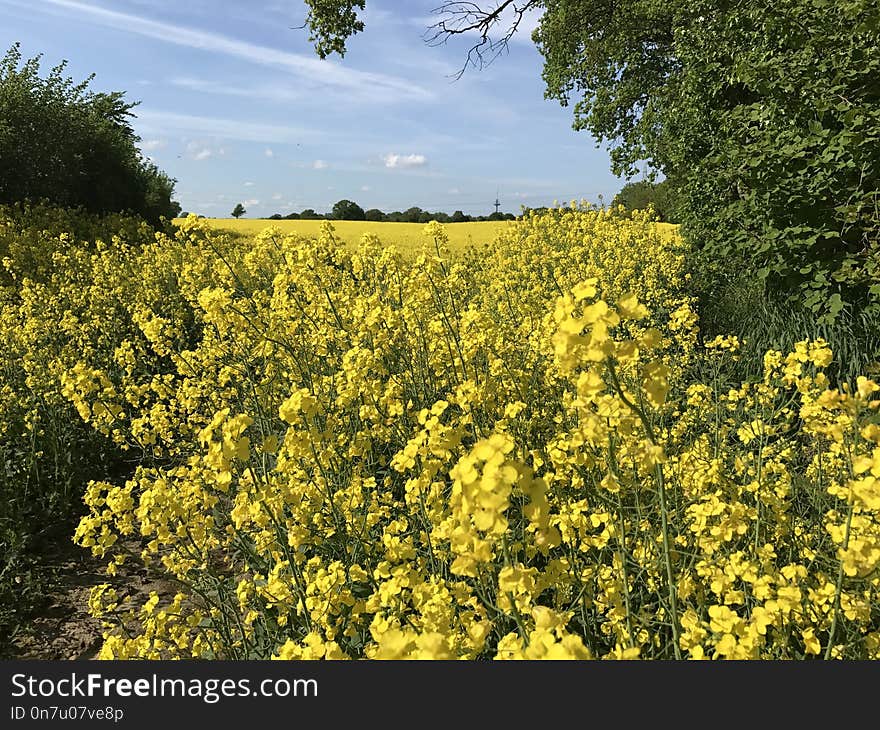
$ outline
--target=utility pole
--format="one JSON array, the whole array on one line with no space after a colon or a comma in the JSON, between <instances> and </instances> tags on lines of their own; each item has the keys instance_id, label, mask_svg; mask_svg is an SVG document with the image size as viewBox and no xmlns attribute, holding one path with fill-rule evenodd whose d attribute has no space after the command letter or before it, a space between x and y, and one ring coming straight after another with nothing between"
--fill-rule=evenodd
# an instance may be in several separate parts
<instances>
[{"instance_id":1,"label":"utility pole","mask_svg":"<svg viewBox=\"0 0 880 730\"><path fill-rule=\"evenodd\" d=\"M499 211L501 206L499 198L500 188L496 193L496 200L494 204L496 215Z\"/></svg>"}]
</instances>

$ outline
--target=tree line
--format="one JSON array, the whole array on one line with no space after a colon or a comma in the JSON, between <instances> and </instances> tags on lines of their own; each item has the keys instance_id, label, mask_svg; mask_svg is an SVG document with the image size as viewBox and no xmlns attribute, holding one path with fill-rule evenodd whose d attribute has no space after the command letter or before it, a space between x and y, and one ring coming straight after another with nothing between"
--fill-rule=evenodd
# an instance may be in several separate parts
<instances>
[{"instance_id":1,"label":"tree line","mask_svg":"<svg viewBox=\"0 0 880 730\"><path fill-rule=\"evenodd\" d=\"M279 212L265 218L267 220L336 220L384 222L427 223L434 221L442 223L455 223L485 221L496 221L515 220L516 214L496 212L483 216L471 216L458 209L451 214L443 212L430 212L417 206L411 207L404 211L395 211L387 213L375 208L365 210L359 205L351 200L343 199L334 204L330 212L326 214L317 213L314 209L307 208L298 213L294 212L284 215ZM246 213L244 206L239 202L230 214L237 219Z\"/></svg>"}]
</instances>

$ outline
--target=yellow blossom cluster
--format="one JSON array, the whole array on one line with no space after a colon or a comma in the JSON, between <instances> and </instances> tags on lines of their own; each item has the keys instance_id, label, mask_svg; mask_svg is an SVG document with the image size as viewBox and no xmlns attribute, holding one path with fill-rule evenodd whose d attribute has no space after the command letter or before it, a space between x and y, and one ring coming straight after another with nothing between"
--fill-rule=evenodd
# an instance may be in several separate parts
<instances>
[{"instance_id":1,"label":"yellow blossom cluster","mask_svg":"<svg viewBox=\"0 0 880 730\"><path fill-rule=\"evenodd\" d=\"M113 249L91 251L86 265L98 305L84 300L78 357L59 356L44 375L85 421L136 458L132 474L90 483L76 540L106 560L111 575L126 561L145 564L180 588L172 600L152 597L139 606L101 585L90 606L106 627L102 657L547 659L714 658L875 658L880 656L880 619L875 608L880 586L880 387L869 379L833 387L823 370L834 356L823 341L799 343L792 353L767 352L761 380L732 384L724 379L724 358L736 358L740 341L723 337L702 345L680 238L660 235L648 217L576 206L526 215L506 228L489 248L451 253L443 226L429 224L423 249L409 260L367 235L356 251L347 250L327 223L316 239L267 230L246 245L189 217L174 238L162 236L125 258ZM22 298L41 296L25 285Z\"/></svg>"}]
</instances>

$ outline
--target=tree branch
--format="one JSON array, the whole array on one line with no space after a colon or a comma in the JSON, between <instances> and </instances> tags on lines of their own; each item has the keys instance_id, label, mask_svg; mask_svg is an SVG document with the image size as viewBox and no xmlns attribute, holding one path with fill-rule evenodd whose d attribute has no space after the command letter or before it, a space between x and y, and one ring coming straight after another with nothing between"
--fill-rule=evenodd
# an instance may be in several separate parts
<instances>
[{"instance_id":1,"label":"tree branch","mask_svg":"<svg viewBox=\"0 0 880 730\"><path fill-rule=\"evenodd\" d=\"M469 50L462 68L453 77L459 80L469 66L480 69L491 63L503 52L507 51L509 41L518 30L526 13L542 4L539 0L526 0L521 4L517 4L517 0L503 0L492 9L484 9L474 2L447 2L432 12L436 14L446 16L426 30L425 41L432 46L444 45L451 37L475 33L480 37ZM501 37L492 37L492 30L502 22L504 13L509 7L514 16Z\"/></svg>"}]
</instances>

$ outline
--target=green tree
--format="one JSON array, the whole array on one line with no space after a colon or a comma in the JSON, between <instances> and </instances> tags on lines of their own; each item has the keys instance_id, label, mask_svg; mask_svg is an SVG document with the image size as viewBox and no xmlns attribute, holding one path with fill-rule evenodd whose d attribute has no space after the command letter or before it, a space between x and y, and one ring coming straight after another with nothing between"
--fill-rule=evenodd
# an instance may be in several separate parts
<instances>
[{"instance_id":1,"label":"green tree","mask_svg":"<svg viewBox=\"0 0 880 730\"><path fill-rule=\"evenodd\" d=\"M612 201L612 206L623 205L628 211L643 210L652 205L659 220L666 222L677 223L678 219L675 210L674 192L668 179L658 183L647 180L643 180L626 183Z\"/></svg>"},{"instance_id":2,"label":"green tree","mask_svg":"<svg viewBox=\"0 0 880 730\"><path fill-rule=\"evenodd\" d=\"M365 212L358 204L350 200L344 199L334 204L332 208L330 217L337 220L342 220L361 221L365 220Z\"/></svg>"},{"instance_id":3,"label":"green tree","mask_svg":"<svg viewBox=\"0 0 880 730\"><path fill-rule=\"evenodd\" d=\"M243 203L237 203L235 207L231 213L231 215L237 219L246 213L246 210L242 204Z\"/></svg>"},{"instance_id":4,"label":"green tree","mask_svg":"<svg viewBox=\"0 0 880 730\"><path fill-rule=\"evenodd\" d=\"M492 61L518 29L526 13L543 11L532 38L544 59L545 96L573 109L573 126L609 146L613 173L629 178L643 165L676 181L676 205L686 234L704 250L700 272L708 290L715 290L724 271L756 270L770 292L779 292L831 320L849 301L861 305L880 298L880 80L880 0L680 0L676 4L656 0L504 0L492 3L443 2L428 41L442 42L458 34L474 39L463 68ZM345 52L345 40L363 27L356 13L363 3L317 0L311 2L310 24L323 30L319 52Z\"/></svg>"},{"instance_id":5,"label":"green tree","mask_svg":"<svg viewBox=\"0 0 880 730\"><path fill-rule=\"evenodd\" d=\"M416 223L420 222L425 212L420 207L414 206L406 210L402 215L402 220L405 222ZM430 218L429 220L425 222L430 222Z\"/></svg>"},{"instance_id":6,"label":"green tree","mask_svg":"<svg viewBox=\"0 0 880 730\"><path fill-rule=\"evenodd\" d=\"M451 222L454 223L466 222L470 220L470 217L465 215L462 210L457 210L453 212L451 218Z\"/></svg>"},{"instance_id":7,"label":"green tree","mask_svg":"<svg viewBox=\"0 0 880 730\"><path fill-rule=\"evenodd\" d=\"M63 74L67 64L64 60L41 78L40 70L41 55L24 61L18 44L14 44L0 61L0 204L30 201L45 201L61 207L81 207L93 213L128 212L137 214L156 225L162 217L172 218L179 214L180 206L172 200L175 182L142 155L137 146L140 140L130 123L136 103L126 102L123 92L98 93L88 90L94 74L78 84Z\"/></svg>"},{"instance_id":8,"label":"green tree","mask_svg":"<svg viewBox=\"0 0 880 730\"><path fill-rule=\"evenodd\" d=\"M386 220L386 216L381 210L373 208L365 211L365 220L373 222L382 222Z\"/></svg>"}]
</instances>

